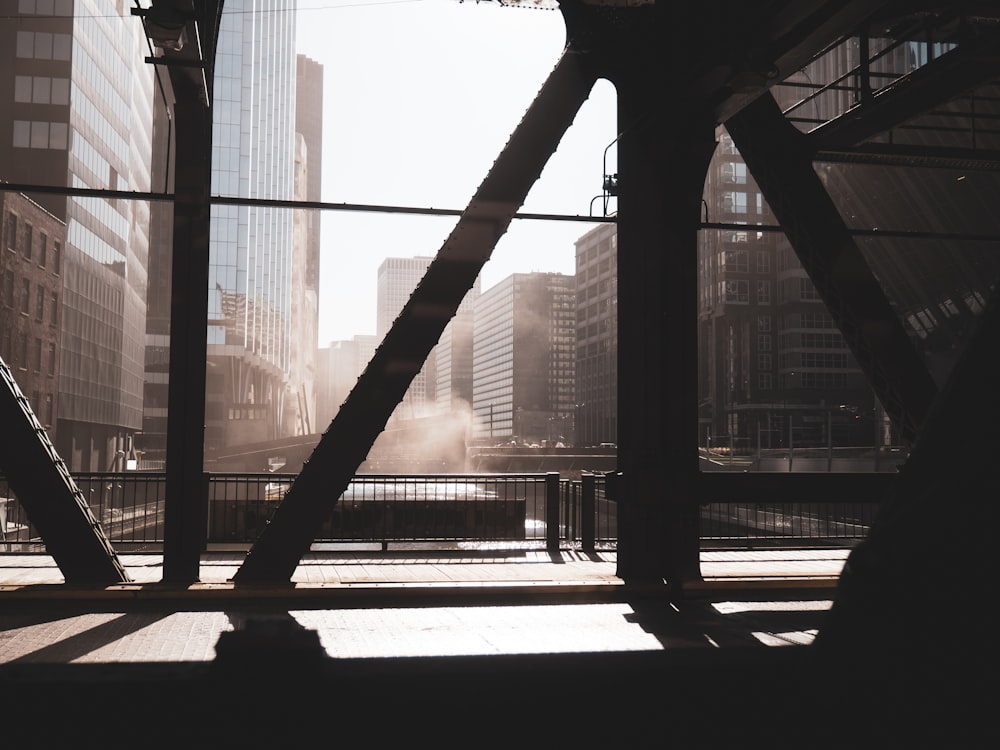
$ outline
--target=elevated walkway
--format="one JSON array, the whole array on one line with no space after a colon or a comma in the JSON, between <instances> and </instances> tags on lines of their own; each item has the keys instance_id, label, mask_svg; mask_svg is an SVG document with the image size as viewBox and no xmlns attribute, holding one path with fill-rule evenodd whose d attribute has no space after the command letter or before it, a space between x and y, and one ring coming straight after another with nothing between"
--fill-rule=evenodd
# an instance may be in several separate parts
<instances>
[{"instance_id":1,"label":"elevated walkway","mask_svg":"<svg viewBox=\"0 0 1000 750\"><path fill-rule=\"evenodd\" d=\"M78 744L81 730L99 712L108 726L101 743L151 741L157 746L244 748L304 746L322 740L353 741L383 747L424 738L441 747L566 744L648 747L859 747L856 724L848 722L816 735L825 715L844 715L839 667L821 661L809 646L826 619L846 549L706 551L701 555L704 581L681 593L629 587L616 577L616 554L519 550L500 552L312 552L303 559L288 585L237 586L229 580L243 553L215 551L201 556L201 582L187 586L161 584L162 555L122 554L131 583L99 587L66 584L53 560L45 555L0 554L0 704L5 707L5 739L38 747ZM890 721L866 740L898 735L898 723Z\"/></svg>"}]
</instances>

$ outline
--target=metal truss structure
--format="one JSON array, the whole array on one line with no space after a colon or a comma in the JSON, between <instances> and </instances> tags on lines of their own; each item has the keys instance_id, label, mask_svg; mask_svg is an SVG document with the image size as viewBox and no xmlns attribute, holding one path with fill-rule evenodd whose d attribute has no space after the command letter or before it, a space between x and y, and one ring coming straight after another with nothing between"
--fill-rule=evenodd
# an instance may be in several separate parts
<instances>
[{"instance_id":1,"label":"metal truss structure","mask_svg":"<svg viewBox=\"0 0 1000 750\"><path fill-rule=\"evenodd\" d=\"M707 497L753 499L828 492L829 476L703 476L697 463L697 243L704 178L720 126L726 127L894 425L915 450L897 485L931 473L948 430L965 430L955 415L980 410L988 423L1000 416L990 381L982 379L997 337L993 312L978 326L940 394L895 309L813 167L820 161L847 161L880 167L965 165L995 178L1000 158L995 122L1000 113L1000 11L992 4L841 0L753 3L619 2L596 0L560 0L568 37L563 55L465 209L370 363L234 578L238 585L286 582L309 545L330 500L346 488L598 79L609 79L617 88L620 139L618 169L620 574L626 581L678 586L699 579L697 508ZM164 579L179 583L197 581L204 522L203 459L205 344L213 60L222 1L156 0L142 15L149 38L160 52L148 60L169 72L176 131L174 257L168 440L168 485ZM841 113L803 129L778 107L772 92L813 60L847 42L860 53L853 75L857 102ZM891 133L971 96L978 102L964 131L935 145L896 141ZM878 55L873 40L937 45L938 57L884 85L875 80ZM96 577L76 553L93 545L92 530L44 540L73 553L58 557L68 579ZM37 527L47 529L72 501L72 493L38 495L30 507ZM884 477L838 476L837 490L861 495L885 492ZM35 477L56 475L58 465L44 456L31 464ZM118 581L122 576L109 549L104 578Z\"/></svg>"}]
</instances>

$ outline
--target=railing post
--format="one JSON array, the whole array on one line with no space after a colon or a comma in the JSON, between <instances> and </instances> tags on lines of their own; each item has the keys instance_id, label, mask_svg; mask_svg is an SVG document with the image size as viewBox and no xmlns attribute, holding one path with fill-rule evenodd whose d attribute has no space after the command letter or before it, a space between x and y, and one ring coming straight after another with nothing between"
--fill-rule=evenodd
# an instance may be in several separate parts
<instances>
[{"instance_id":1,"label":"railing post","mask_svg":"<svg viewBox=\"0 0 1000 750\"><path fill-rule=\"evenodd\" d=\"M591 553L595 551L596 522L596 476L591 473L581 473L581 486L582 490L581 499L581 524L582 550L586 553Z\"/></svg>"},{"instance_id":2,"label":"railing post","mask_svg":"<svg viewBox=\"0 0 1000 750\"><path fill-rule=\"evenodd\" d=\"M202 533L199 546L202 552L206 552L208 547L209 525L209 511L210 505L209 501L211 482L211 474L208 472L202 472L202 480L201 495L198 502L197 510L203 520L202 529Z\"/></svg>"},{"instance_id":3,"label":"railing post","mask_svg":"<svg viewBox=\"0 0 1000 750\"><path fill-rule=\"evenodd\" d=\"M545 479L546 491L545 490L546 513L546 548L549 553L558 553L560 549L559 518L559 493L560 485L558 472L548 472Z\"/></svg>"}]
</instances>

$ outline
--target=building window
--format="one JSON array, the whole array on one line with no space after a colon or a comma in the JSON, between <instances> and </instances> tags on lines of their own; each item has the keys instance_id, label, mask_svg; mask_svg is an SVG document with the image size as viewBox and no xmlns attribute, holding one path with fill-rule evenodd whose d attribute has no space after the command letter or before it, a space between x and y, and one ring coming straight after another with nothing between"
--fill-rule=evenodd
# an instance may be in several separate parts
<instances>
[{"instance_id":1,"label":"building window","mask_svg":"<svg viewBox=\"0 0 1000 750\"><path fill-rule=\"evenodd\" d=\"M720 295L725 302L732 303L741 303L745 304L749 303L749 284L748 280L727 280L721 283Z\"/></svg>"},{"instance_id":2,"label":"building window","mask_svg":"<svg viewBox=\"0 0 1000 750\"><path fill-rule=\"evenodd\" d=\"M738 191L724 192L722 196L723 202L723 211L727 213L740 214L747 214L747 193Z\"/></svg>"},{"instance_id":3,"label":"building window","mask_svg":"<svg viewBox=\"0 0 1000 750\"><path fill-rule=\"evenodd\" d=\"M744 250L725 250L723 256L723 269L728 272L732 272L747 273L749 270L748 253Z\"/></svg>"},{"instance_id":4,"label":"building window","mask_svg":"<svg viewBox=\"0 0 1000 750\"><path fill-rule=\"evenodd\" d=\"M769 273L771 264L770 262L771 256L769 251L757 251L756 256L756 269L758 273Z\"/></svg>"},{"instance_id":5,"label":"building window","mask_svg":"<svg viewBox=\"0 0 1000 750\"><path fill-rule=\"evenodd\" d=\"M70 61L71 57L71 34L25 31L18 31L16 43L16 54L17 58Z\"/></svg>"},{"instance_id":6,"label":"building window","mask_svg":"<svg viewBox=\"0 0 1000 750\"><path fill-rule=\"evenodd\" d=\"M763 372L758 374L758 386L759 390L769 390L773 388L772 379L772 374Z\"/></svg>"},{"instance_id":7,"label":"building window","mask_svg":"<svg viewBox=\"0 0 1000 750\"><path fill-rule=\"evenodd\" d=\"M42 340L39 338L35 338L34 343L32 366L32 370L37 373L41 372L42 362Z\"/></svg>"},{"instance_id":8,"label":"building window","mask_svg":"<svg viewBox=\"0 0 1000 750\"><path fill-rule=\"evenodd\" d=\"M25 278L22 281L22 288L21 311L24 314L29 314L30 302L30 283L29 279Z\"/></svg>"},{"instance_id":9,"label":"building window","mask_svg":"<svg viewBox=\"0 0 1000 750\"><path fill-rule=\"evenodd\" d=\"M40 233L39 238L39 248L38 263L40 267L44 268L47 263L48 245L48 236L44 233Z\"/></svg>"},{"instance_id":10,"label":"building window","mask_svg":"<svg viewBox=\"0 0 1000 750\"><path fill-rule=\"evenodd\" d=\"M766 352L771 350L771 338L770 334L758 334L758 350L761 351Z\"/></svg>"},{"instance_id":11,"label":"building window","mask_svg":"<svg viewBox=\"0 0 1000 750\"><path fill-rule=\"evenodd\" d=\"M67 123L38 121L14 120L13 125L12 136L12 145L16 148L50 149L63 150L68 149L68 127Z\"/></svg>"},{"instance_id":12,"label":"building window","mask_svg":"<svg viewBox=\"0 0 1000 750\"><path fill-rule=\"evenodd\" d=\"M14 307L14 273L8 270L3 277L3 302L6 307Z\"/></svg>"},{"instance_id":13,"label":"building window","mask_svg":"<svg viewBox=\"0 0 1000 750\"><path fill-rule=\"evenodd\" d=\"M14 97L15 101L21 103L65 105L69 104L69 78L54 78L46 76L16 76Z\"/></svg>"},{"instance_id":14,"label":"building window","mask_svg":"<svg viewBox=\"0 0 1000 750\"><path fill-rule=\"evenodd\" d=\"M758 354L758 370L763 371L770 371L772 368L772 358L771 354L765 354L761 353L763 354Z\"/></svg>"},{"instance_id":15,"label":"building window","mask_svg":"<svg viewBox=\"0 0 1000 750\"><path fill-rule=\"evenodd\" d=\"M17 240L17 216L12 213L8 213L6 225L6 247L11 250L16 250Z\"/></svg>"},{"instance_id":16,"label":"building window","mask_svg":"<svg viewBox=\"0 0 1000 750\"><path fill-rule=\"evenodd\" d=\"M771 289L769 280L758 280L756 283L756 289L757 303L763 305L771 303Z\"/></svg>"},{"instance_id":17,"label":"building window","mask_svg":"<svg viewBox=\"0 0 1000 750\"><path fill-rule=\"evenodd\" d=\"M59 274L61 269L61 243L57 241L53 243L52 254L52 269L54 274Z\"/></svg>"},{"instance_id":18,"label":"building window","mask_svg":"<svg viewBox=\"0 0 1000 750\"><path fill-rule=\"evenodd\" d=\"M817 301L821 299L815 287L809 279L805 278L800 278L800 300L807 301Z\"/></svg>"},{"instance_id":19,"label":"building window","mask_svg":"<svg viewBox=\"0 0 1000 750\"><path fill-rule=\"evenodd\" d=\"M48 393L45 397L45 426L51 426L54 421L54 400L52 394Z\"/></svg>"},{"instance_id":20,"label":"building window","mask_svg":"<svg viewBox=\"0 0 1000 750\"><path fill-rule=\"evenodd\" d=\"M51 296L51 300L50 304L51 308L50 323L52 325L57 325L58 321L58 295L54 293Z\"/></svg>"},{"instance_id":21,"label":"building window","mask_svg":"<svg viewBox=\"0 0 1000 750\"><path fill-rule=\"evenodd\" d=\"M47 374L50 376L54 376L56 369L56 344L50 342L48 349L48 363Z\"/></svg>"},{"instance_id":22,"label":"building window","mask_svg":"<svg viewBox=\"0 0 1000 750\"><path fill-rule=\"evenodd\" d=\"M771 317L766 315L757 316L757 328L759 332L771 332Z\"/></svg>"},{"instance_id":23,"label":"building window","mask_svg":"<svg viewBox=\"0 0 1000 750\"><path fill-rule=\"evenodd\" d=\"M32 258L33 250L33 228L31 224L26 223L24 230L24 243L23 252L24 258L29 260Z\"/></svg>"},{"instance_id":24,"label":"building window","mask_svg":"<svg viewBox=\"0 0 1000 750\"><path fill-rule=\"evenodd\" d=\"M43 322L46 304L46 292L45 288L39 285L36 292L36 321Z\"/></svg>"}]
</instances>

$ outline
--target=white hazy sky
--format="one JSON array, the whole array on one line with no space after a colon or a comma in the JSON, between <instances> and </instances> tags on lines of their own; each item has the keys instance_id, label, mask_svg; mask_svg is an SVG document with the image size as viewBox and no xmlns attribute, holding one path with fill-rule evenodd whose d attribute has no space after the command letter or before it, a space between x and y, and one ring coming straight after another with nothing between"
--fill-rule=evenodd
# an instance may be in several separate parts
<instances>
[{"instance_id":1,"label":"white hazy sky","mask_svg":"<svg viewBox=\"0 0 1000 750\"><path fill-rule=\"evenodd\" d=\"M464 209L558 60L565 43L564 23L558 10L502 7L496 3L452 0L299 0L298 51L324 65L323 201L341 203ZM377 268L385 257L435 256L458 218L326 210L322 224L319 345L375 332ZM526 212L587 216L602 213L601 185L605 167L605 150L616 138L614 89L603 80L597 84L521 209ZM482 272L483 290L512 274L537 271L574 273L574 241L596 225L590 223L515 220ZM613 147L608 153L608 173L617 172Z\"/></svg>"}]
</instances>

